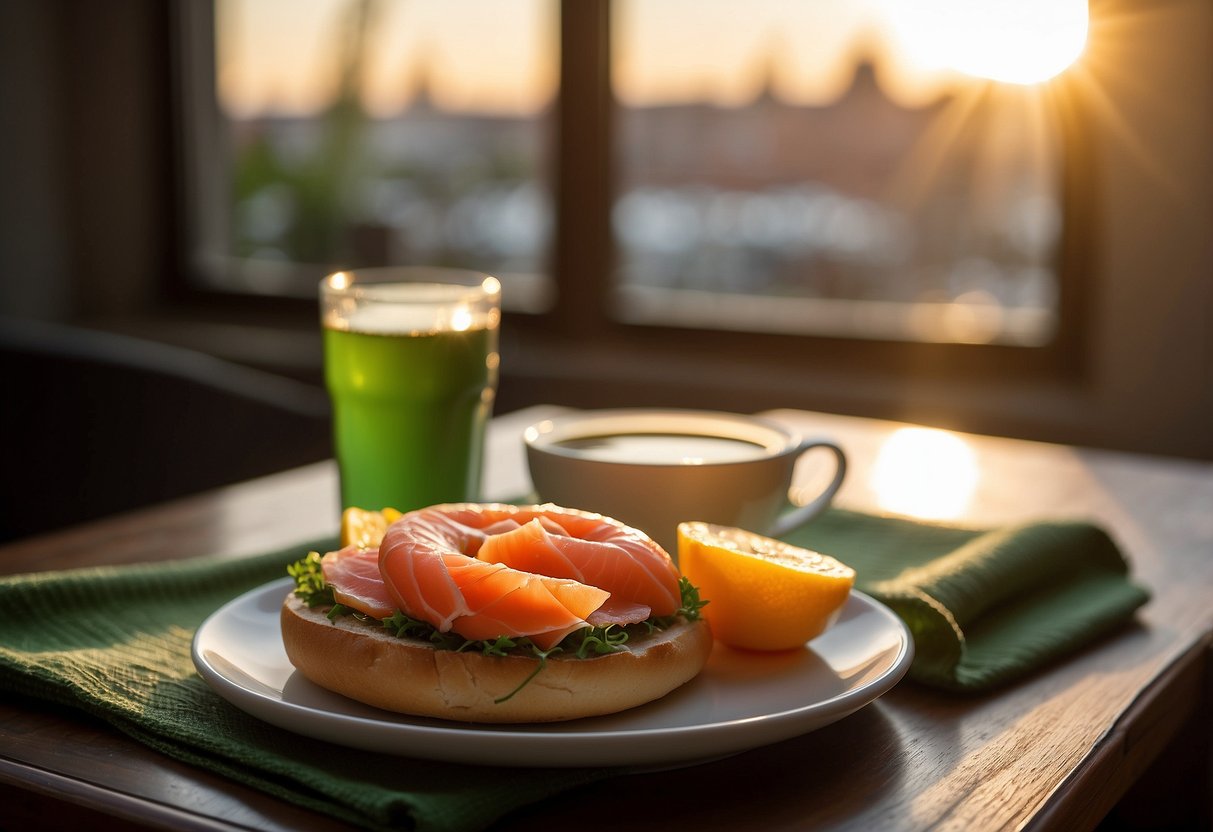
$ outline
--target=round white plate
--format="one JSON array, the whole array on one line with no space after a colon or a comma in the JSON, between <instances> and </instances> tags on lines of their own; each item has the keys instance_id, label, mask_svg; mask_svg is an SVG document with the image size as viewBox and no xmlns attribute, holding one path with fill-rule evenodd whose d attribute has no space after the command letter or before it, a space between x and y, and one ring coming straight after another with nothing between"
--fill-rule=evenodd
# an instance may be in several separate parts
<instances>
[{"instance_id":1,"label":"round white plate","mask_svg":"<svg viewBox=\"0 0 1213 832\"><path fill-rule=\"evenodd\" d=\"M912 657L912 641L904 623L878 601L854 591L834 627L796 652L763 654L735 651L718 644L700 676L658 701L614 715L551 724L477 725L400 715L370 707L318 687L294 671L281 644L278 611L293 581L286 577L246 593L213 613L198 629L193 642L193 660L201 676L220 695L249 714L289 731L359 749L454 762L509 766L671 765L725 756L804 734L852 714L890 689L905 674Z\"/></svg>"}]
</instances>

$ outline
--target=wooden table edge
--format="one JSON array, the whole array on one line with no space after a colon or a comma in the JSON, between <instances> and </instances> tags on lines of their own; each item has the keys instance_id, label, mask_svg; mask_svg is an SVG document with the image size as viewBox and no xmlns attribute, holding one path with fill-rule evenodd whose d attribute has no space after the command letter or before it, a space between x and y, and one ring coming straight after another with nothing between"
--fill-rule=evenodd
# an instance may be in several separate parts
<instances>
[{"instance_id":1,"label":"wooden table edge","mask_svg":"<svg viewBox=\"0 0 1213 832\"><path fill-rule=\"evenodd\" d=\"M1176 741L1182 728L1199 713L1213 715L1213 633L1212 629L1179 656L1141 692L1101 740L1075 769L1059 784L1022 828L1028 830L1053 830L1094 829L1124 797L1133 784L1170 744Z\"/></svg>"},{"instance_id":2,"label":"wooden table edge","mask_svg":"<svg viewBox=\"0 0 1213 832\"><path fill-rule=\"evenodd\" d=\"M168 804L91 783L84 780L0 756L0 795L6 788L33 795L46 806L67 804L104 818L106 822L119 821L133 828L152 828L206 832L221 830L228 832L234 828L247 828L203 816Z\"/></svg>"}]
</instances>

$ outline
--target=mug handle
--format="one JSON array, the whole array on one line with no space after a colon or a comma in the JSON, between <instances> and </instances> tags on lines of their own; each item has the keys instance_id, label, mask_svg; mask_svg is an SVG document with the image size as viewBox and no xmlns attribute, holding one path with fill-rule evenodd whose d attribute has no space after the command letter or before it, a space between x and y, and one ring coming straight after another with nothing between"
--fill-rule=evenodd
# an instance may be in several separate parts
<instances>
[{"instance_id":1,"label":"mug handle","mask_svg":"<svg viewBox=\"0 0 1213 832\"><path fill-rule=\"evenodd\" d=\"M833 479L820 495L810 502L780 516L772 525L769 536L780 537L805 524L815 517L828 507L843 482L847 468L846 455L840 446L828 440L803 440L797 450L797 458L812 448L821 447L829 449L835 456L837 465Z\"/></svg>"}]
</instances>

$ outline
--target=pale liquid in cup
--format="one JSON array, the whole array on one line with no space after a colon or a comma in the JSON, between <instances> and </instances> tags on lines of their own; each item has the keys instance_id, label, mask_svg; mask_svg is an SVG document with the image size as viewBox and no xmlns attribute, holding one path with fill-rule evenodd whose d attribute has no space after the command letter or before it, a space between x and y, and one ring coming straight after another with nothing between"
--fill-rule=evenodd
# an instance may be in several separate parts
<instances>
[{"instance_id":1,"label":"pale liquid in cup","mask_svg":"<svg viewBox=\"0 0 1213 832\"><path fill-rule=\"evenodd\" d=\"M491 414L497 367L495 320L461 318L456 314L453 328L416 332L391 332L389 320L355 319L337 322L345 328L335 328L324 322L325 375L333 406L335 452L339 462L342 505L373 509L392 507L405 511L438 503L479 499L485 425Z\"/></svg>"},{"instance_id":2,"label":"pale liquid in cup","mask_svg":"<svg viewBox=\"0 0 1213 832\"><path fill-rule=\"evenodd\" d=\"M555 447L575 451L577 455L589 459L612 462L642 464L714 464L746 461L765 455L768 451L763 445L733 438L709 435L641 433L622 433L570 439L555 443Z\"/></svg>"}]
</instances>

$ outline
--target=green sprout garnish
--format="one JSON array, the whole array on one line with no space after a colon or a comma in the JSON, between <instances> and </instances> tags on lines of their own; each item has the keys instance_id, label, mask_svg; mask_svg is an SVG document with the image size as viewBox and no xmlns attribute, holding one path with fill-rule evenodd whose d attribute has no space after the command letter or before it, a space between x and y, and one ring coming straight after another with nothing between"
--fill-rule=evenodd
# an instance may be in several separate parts
<instances>
[{"instance_id":1,"label":"green sprout garnish","mask_svg":"<svg viewBox=\"0 0 1213 832\"><path fill-rule=\"evenodd\" d=\"M302 600L310 607L335 604L335 600L331 588L326 584L321 566L321 555L313 550L304 558L287 566L288 574L296 580L294 594Z\"/></svg>"},{"instance_id":2,"label":"green sprout garnish","mask_svg":"<svg viewBox=\"0 0 1213 832\"><path fill-rule=\"evenodd\" d=\"M648 632L662 629L666 629L674 624L677 618L681 617L688 621L694 621L699 618L701 609L711 602L700 599L699 590L685 577L680 577L679 582L681 601L680 607L672 615L651 618L643 623L648 626Z\"/></svg>"},{"instance_id":3,"label":"green sprout garnish","mask_svg":"<svg viewBox=\"0 0 1213 832\"><path fill-rule=\"evenodd\" d=\"M433 627L425 622L412 618L397 610L389 617L382 620L382 624L392 635L402 638L409 637L426 639Z\"/></svg>"},{"instance_id":4,"label":"green sprout garnish","mask_svg":"<svg viewBox=\"0 0 1213 832\"><path fill-rule=\"evenodd\" d=\"M698 589L684 576L679 579L681 599L681 607L674 615L683 617L689 621L697 620L700 616L700 610L710 602L706 600L701 600Z\"/></svg>"},{"instance_id":5,"label":"green sprout garnish","mask_svg":"<svg viewBox=\"0 0 1213 832\"><path fill-rule=\"evenodd\" d=\"M531 647L533 653L539 660L538 664L532 672L525 678L521 681L517 687L505 695L499 698L494 700L494 704L500 704L506 702L529 684L546 666L548 656L556 652L560 652L562 648L558 645L546 651L542 651L536 646L532 644Z\"/></svg>"},{"instance_id":6,"label":"green sprout garnish","mask_svg":"<svg viewBox=\"0 0 1213 832\"><path fill-rule=\"evenodd\" d=\"M584 628L571 635L569 638L580 638L580 643L574 653L577 658L582 659L588 658L591 652L597 655L609 654L620 650L630 637L627 628L612 624L604 628Z\"/></svg>"}]
</instances>

